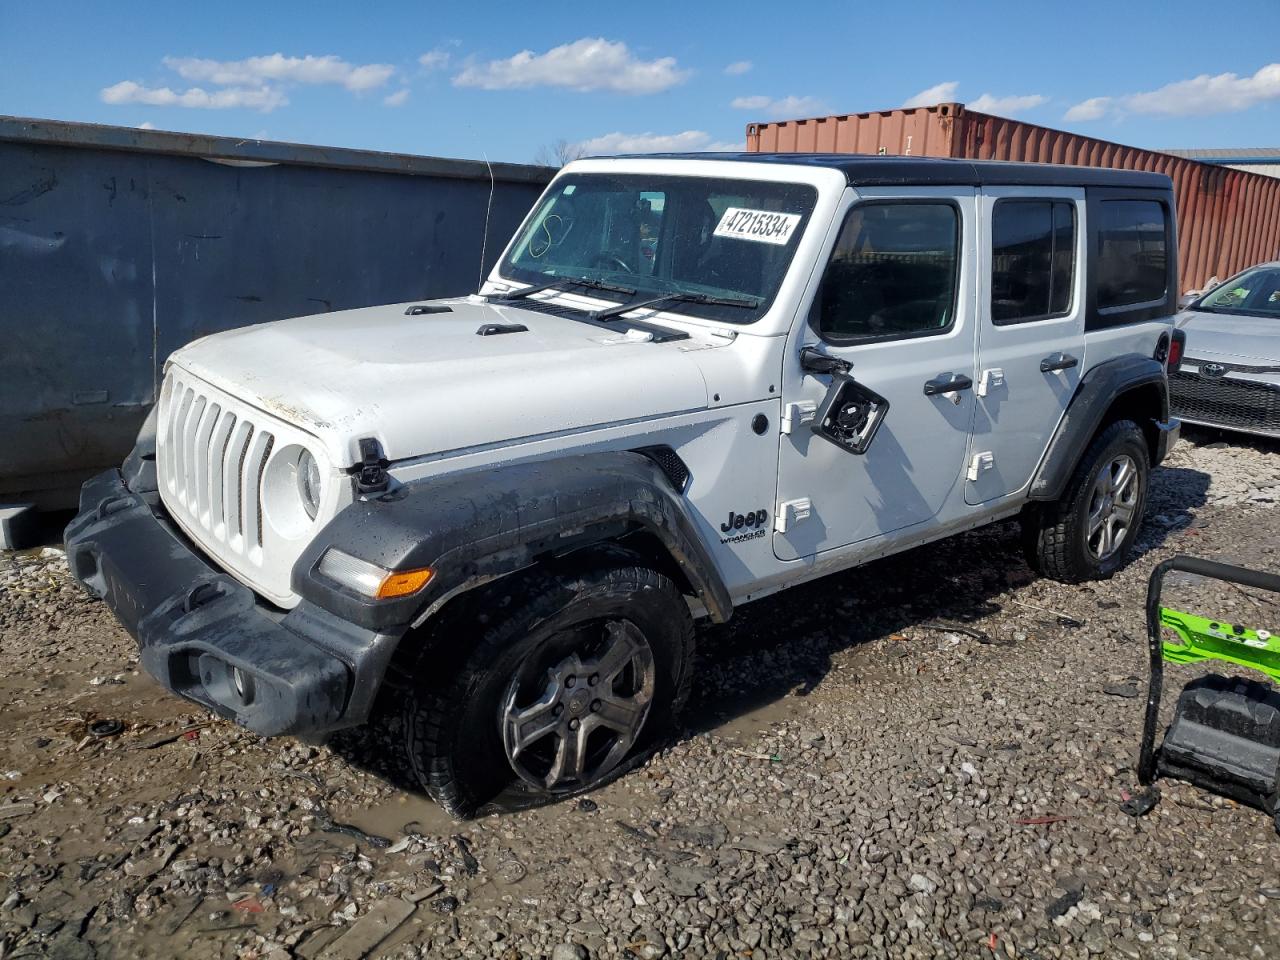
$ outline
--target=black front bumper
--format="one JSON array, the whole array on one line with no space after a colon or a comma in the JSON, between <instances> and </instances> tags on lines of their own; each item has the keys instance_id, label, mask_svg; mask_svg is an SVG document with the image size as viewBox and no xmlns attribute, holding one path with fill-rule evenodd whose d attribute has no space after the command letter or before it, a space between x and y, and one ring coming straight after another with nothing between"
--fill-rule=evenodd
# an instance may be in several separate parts
<instances>
[{"instance_id":1,"label":"black front bumper","mask_svg":"<svg viewBox=\"0 0 1280 960\"><path fill-rule=\"evenodd\" d=\"M110 470L84 484L80 512L66 530L66 546L71 572L88 590L105 601L139 644L142 666L165 687L262 735L321 733L364 722L399 636L359 628L306 601L287 613L261 603L250 589L210 565L167 521L156 495L131 492L119 470Z\"/></svg>"}]
</instances>

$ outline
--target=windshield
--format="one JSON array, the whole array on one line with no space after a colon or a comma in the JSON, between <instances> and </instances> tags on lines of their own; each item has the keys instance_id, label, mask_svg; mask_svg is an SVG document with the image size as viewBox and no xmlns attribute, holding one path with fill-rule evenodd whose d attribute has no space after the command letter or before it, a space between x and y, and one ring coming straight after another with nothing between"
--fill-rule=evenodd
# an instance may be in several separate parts
<instances>
[{"instance_id":1,"label":"windshield","mask_svg":"<svg viewBox=\"0 0 1280 960\"><path fill-rule=\"evenodd\" d=\"M638 304L675 293L693 295L684 301L670 299L652 308L739 323L755 321L768 309L786 272L815 203L817 191L809 185L681 176L582 174L560 178L535 211L501 265L502 276L540 285L566 276L606 282L636 291L620 300ZM617 295L601 294L604 299L619 299Z\"/></svg>"},{"instance_id":2,"label":"windshield","mask_svg":"<svg viewBox=\"0 0 1280 960\"><path fill-rule=\"evenodd\" d=\"M1243 314L1257 316L1280 317L1280 266L1271 265L1248 270L1223 284L1203 298L1194 308L1203 311Z\"/></svg>"}]
</instances>

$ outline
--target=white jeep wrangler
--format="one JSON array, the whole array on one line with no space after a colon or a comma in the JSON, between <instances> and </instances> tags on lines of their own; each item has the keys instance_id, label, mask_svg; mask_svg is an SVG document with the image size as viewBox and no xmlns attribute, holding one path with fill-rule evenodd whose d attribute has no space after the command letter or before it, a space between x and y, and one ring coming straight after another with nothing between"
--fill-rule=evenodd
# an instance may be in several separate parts
<instances>
[{"instance_id":1,"label":"white jeep wrangler","mask_svg":"<svg viewBox=\"0 0 1280 960\"><path fill-rule=\"evenodd\" d=\"M365 722L389 672L404 687L406 754L421 785L454 815L466 816L511 786L558 797L587 789L626 769L666 732L690 691L696 618L726 621L737 606L804 581L1007 517L1021 516L1032 564L1066 582L1108 576L1124 562L1140 527L1150 471L1177 436L1168 412L1166 368L1178 358L1173 201L1168 177L1129 171L886 157L707 155L586 160L568 165L549 186L476 296L297 318L205 337L171 356L156 411L124 466L89 481L66 539L72 569L139 640L142 664L168 688L262 734L319 734Z\"/></svg>"}]
</instances>

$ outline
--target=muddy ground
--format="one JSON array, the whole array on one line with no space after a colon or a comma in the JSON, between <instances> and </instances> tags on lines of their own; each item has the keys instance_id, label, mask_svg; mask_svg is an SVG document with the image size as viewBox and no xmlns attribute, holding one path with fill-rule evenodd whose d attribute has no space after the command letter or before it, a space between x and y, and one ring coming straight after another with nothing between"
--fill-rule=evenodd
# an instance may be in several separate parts
<instances>
[{"instance_id":1,"label":"muddy ground","mask_svg":"<svg viewBox=\"0 0 1280 960\"><path fill-rule=\"evenodd\" d=\"M389 764L395 723L324 746L258 738L174 699L139 672L132 640L69 580L60 556L0 555L0 957L308 958L409 957L881 957L1266 957L1280 954L1280 841L1268 816L1169 781L1160 804L1141 820L1123 815L1118 804L1132 790L1146 673L1142 601L1152 565L1180 551L1280 572L1280 446L1197 435L1156 474L1139 557L1111 581L1070 588L1034 578L1020 557L1016 525L1002 524L745 606L729 626L701 631L701 669L682 737L640 768L583 801L457 823L403 787ZM1168 598L1224 618L1280 629L1280 599L1179 577ZM1171 686L1208 671L1173 667Z\"/></svg>"}]
</instances>

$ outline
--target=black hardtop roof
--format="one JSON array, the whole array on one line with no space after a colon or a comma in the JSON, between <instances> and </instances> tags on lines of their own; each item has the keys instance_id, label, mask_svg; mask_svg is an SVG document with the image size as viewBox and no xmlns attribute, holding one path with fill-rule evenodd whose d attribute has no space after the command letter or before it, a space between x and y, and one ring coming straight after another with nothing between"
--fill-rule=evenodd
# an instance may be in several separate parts
<instances>
[{"instance_id":1,"label":"black hardtop roof","mask_svg":"<svg viewBox=\"0 0 1280 960\"><path fill-rule=\"evenodd\" d=\"M851 186L919 185L1105 186L1170 190L1173 182L1167 175L1145 171L1052 164L942 158L841 154L799 153L679 153L626 155L624 159L660 159L738 161L751 163L793 165L828 168L843 172Z\"/></svg>"}]
</instances>

